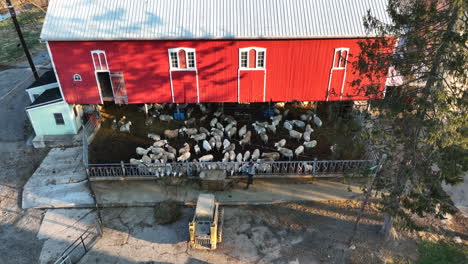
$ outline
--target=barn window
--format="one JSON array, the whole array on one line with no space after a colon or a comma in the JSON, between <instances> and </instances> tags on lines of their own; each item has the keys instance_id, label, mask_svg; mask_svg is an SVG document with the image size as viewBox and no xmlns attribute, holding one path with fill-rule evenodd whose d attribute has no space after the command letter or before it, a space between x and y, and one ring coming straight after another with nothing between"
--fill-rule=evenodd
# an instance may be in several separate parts
<instances>
[{"instance_id":1,"label":"barn window","mask_svg":"<svg viewBox=\"0 0 468 264\"><path fill-rule=\"evenodd\" d=\"M196 70L196 58L195 49L187 48L173 48L175 49L170 49L168 50L169 54L169 61L171 70Z\"/></svg>"},{"instance_id":2,"label":"barn window","mask_svg":"<svg viewBox=\"0 0 468 264\"><path fill-rule=\"evenodd\" d=\"M82 81L81 75L79 74L74 74L73 76L73 80L76 81Z\"/></svg>"},{"instance_id":3,"label":"barn window","mask_svg":"<svg viewBox=\"0 0 468 264\"><path fill-rule=\"evenodd\" d=\"M349 49L347 48L337 48L339 49L335 49L335 52L333 60L333 69L345 69L346 67L348 57Z\"/></svg>"},{"instance_id":4,"label":"barn window","mask_svg":"<svg viewBox=\"0 0 468 264\"><path fill-rule=\"evenodd\" d=\"M108 67L107 59L105 51L99 50L94 50L92 51L91 52L93 61L95 68L96 71L107 71L109 70Z\"/></svg>"},{"instance_id":5,"label":"barn window","mask_svg":"<svg viewBox=\"0 0 468 264\"><path fill-rule=\"evenodd\" d=\"M241 54L240 63L240 67L243 68L247 68L248 64L248 51L244 51L239 54Z\"/></svg>"},{"instance_id":6,"label":"barn window","mask_svg":"<svg viewBox=\"0 0 468 264\"><path fill-rule=\"evenodd\" d=\"M241 48L239 51L239 65L240 69L246 70L249 69L264 69L265 67L266 53L266 49L264 48L251 47L247 48Z\"/></svg>"},{"instance_id":7,"label":"barn window","mask_svg":"<svg viewBox=\"0 0 468 264\"><path fill-rule=\"evenodd\" d=\"M53 113L56 125L63 125L65 124L64 119L62 113L54 113L54 115Z\"/></svg>"}]
</instances>

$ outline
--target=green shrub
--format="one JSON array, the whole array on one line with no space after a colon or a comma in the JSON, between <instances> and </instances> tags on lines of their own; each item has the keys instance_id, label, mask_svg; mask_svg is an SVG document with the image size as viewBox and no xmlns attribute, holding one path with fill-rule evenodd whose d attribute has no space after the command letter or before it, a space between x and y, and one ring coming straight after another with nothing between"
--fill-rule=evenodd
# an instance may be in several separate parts
<instances>
[{"instance_id":1,"label":"green shrub","mask_svg":"<svg viewBox=\"0 0 468 264\"><path fill-rule=\"evenodd\" d=\"M468 247L465 245L461 245L450 242L442 241L435 242L429 241L425 241L421 243L420 242L419 247L420 257L417 263L422 264L457 264L468 263Z\"/></svg>"}]
</instances>

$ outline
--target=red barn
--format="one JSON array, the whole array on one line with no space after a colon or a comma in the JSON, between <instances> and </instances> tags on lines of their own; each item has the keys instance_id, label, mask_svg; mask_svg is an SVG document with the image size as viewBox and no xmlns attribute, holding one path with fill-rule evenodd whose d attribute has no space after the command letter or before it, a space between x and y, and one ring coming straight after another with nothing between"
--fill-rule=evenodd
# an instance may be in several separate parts
<instances>
[{"instance_id":1,"label":"red barn","mask_svg":"<svg viewBox=\"0 0 468 264\"><path fill-rule=\"evenodd\" d=\"M358 41L376 36L367 35L362 21L368 10L382 21L388 21L386 10L386 0L160 0L77 0L71 1L51 0L40 39L46 41L63 96L69 104L102 104L105 100L120 103L184 102L188 103L215 102L316 101L369 100L364 91L350 84L360 77L351 67L359 51ZM385 78L376 83L380 90L384 90Z\"/></svg>"}]
</instances>

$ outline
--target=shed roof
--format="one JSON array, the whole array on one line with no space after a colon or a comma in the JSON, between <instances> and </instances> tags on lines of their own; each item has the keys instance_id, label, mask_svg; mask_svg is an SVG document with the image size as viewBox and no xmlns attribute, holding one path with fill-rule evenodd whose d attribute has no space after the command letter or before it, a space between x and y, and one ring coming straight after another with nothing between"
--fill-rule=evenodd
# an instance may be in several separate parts
<instances>
[{"instance_id":1,"label":"shed roof","mask_svg":"<svg viewBox=\"0 0 468 264\"><path fill-rule=\"evenodd\" d=\"M61 94L59 88L53 88L45 91L38 97L34 100L34 102L30 104L27 108L28 109L36 107L54 103L59 102L63 100L61 96Z\"/></svg>"},{"instance_id":2,"label":"shed roof","mask_svg":"<svg viewBox=\"0 0 468 264\"><path fill-rule=\"evenodd\" d=\"M347 38L373 36L368 35L363 24L363 18L370 9L372 14L384 22L389 22L390 19L386 11L387 0L76 0L72 1L58 0L50 0L47 13L41 36L42 40L132 40L223 39L284 39L307 38Z\"/></svg>"},{"instance_id":3,"label":"shed roof","mask_svg":"<svg viewBox=\"0 0 468 264\"><path fill-rule=\"evenodd\" d=\"M45 85L57 82L56 77L53 71L51 70L50 70L41 75L39 79L34 81L26 90L31 89L36 87Z\"/></svg>"}]
</instances>

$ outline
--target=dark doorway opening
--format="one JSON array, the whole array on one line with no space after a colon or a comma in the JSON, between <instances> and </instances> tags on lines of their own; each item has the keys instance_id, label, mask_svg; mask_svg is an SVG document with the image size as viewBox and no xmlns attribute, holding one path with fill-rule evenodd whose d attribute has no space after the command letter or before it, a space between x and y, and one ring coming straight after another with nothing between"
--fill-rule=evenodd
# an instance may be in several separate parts
<instances>
[{"instance_id":1,"label":"dark doorway opening","mask_svg":"<svg viewBox=\"0 0 468 264\"><path fill-rule=\"evenodd\" d=\"M111 80L109 72L97 72L97 76L99 84L99 88L100 87L103 100L113 100L113 92Z\"/></svg>"}]
</instances>

